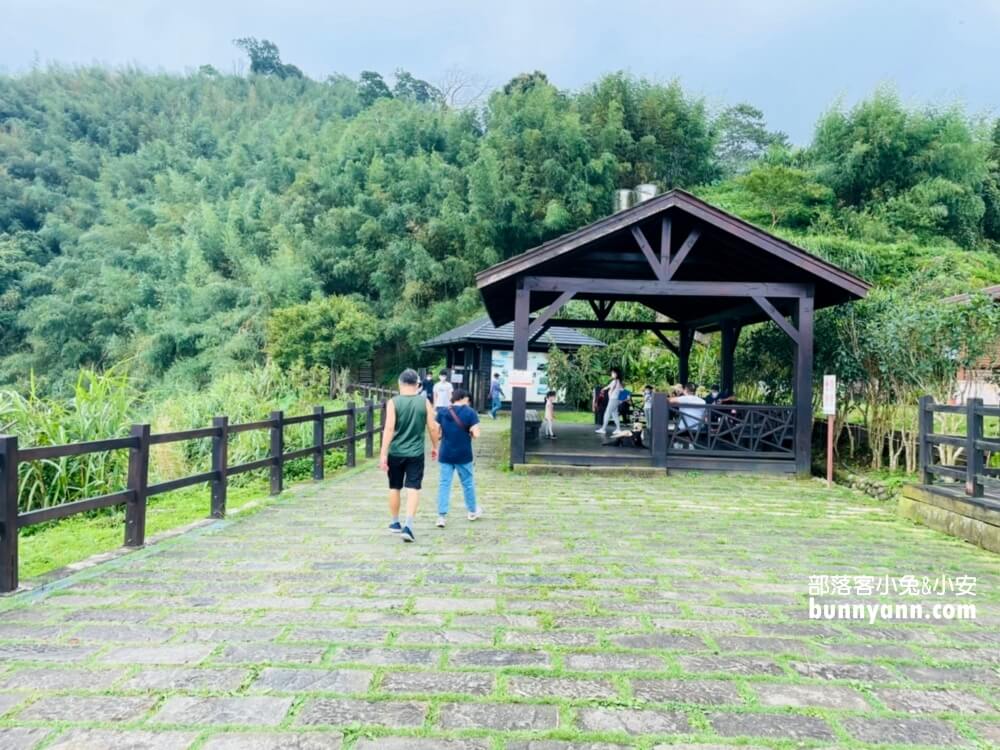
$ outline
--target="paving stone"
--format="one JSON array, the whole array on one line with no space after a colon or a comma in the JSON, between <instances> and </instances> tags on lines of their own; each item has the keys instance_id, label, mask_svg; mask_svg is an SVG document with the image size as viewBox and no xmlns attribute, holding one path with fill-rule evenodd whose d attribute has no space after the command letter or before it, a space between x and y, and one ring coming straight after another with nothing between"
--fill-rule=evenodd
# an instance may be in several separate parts
<instances>
[{"instance_id":1,"label":"paving stone","mask_svg":"<svg viewBox=\"0 0 1000 750\"><path fill-rule=\"evenodd\" d=\"M175 631L171 628L159 627L141 624L120 623L122 624L85 624L77 628L73 634L74 638L83 641L97 641L103 643L139 643L152 644L161 643L172 637Z\"/></svg>"},{"instance_id":2,"label":"paving stone","mask_svg":"<svg viewBox=\"0 0 1000 750\"><path fill-rule=\"evenodd\" d=\"M152 619L157 613L152 609L121 609L97 608L95 609L82 609L67 612L64 619L68 622L109 622L132 623L143 623Z\"/></svg>"},{"instance_id":3,"label":"paving stone","mask_svg":"<svg viewBox=\"0 0 1000 750\"><path fill-rule=\"evenodd\" d=\"M91 690L106 690L125 675L125 669L103 669L95 670L64 668L23 668L0 676L0 688L37 691L50 690L84 689Z\"/></svg>"},{"instance_id":4,"label":"paving stone","mask_svg":"<svg viewBox=\"0 0 1000 750\"><path fill-rule=\"evenodd\" d=\"M896 669L908 679L919 683L947 683L993 685L1000 685L1000 672L986 668L938 667L899 665Z\"/></svg>"},{"instance_id":5,"label":"paving stone","mask_svg":"<svg viewBox=\"0 0 1000 750\"><path fill-rule=\"evenodd\" d=\"M537 618L528 615L494 614L492 615L455 615L451 623L457 627L486 628L506 627L517 628L536 628L538 624Z\"/></svg>"},{"instance_id":6,"label":"paving stone","mask_svg":"<svg viewBox=\"0 0 1000 750\"><path fill-rule=\"evenodd\" d=\"M678 635L667 633L655 633L651 634L625 635L612 638L612 642L622 647L638 649L654 649L691 651L704 650L706 646L702 640L692 636Z\"/></svg>"},{"instance_id":7,"label":"paving stone","mask_svg":"<svg viewBox=\"0 0 1000 750\"><path fill-rule=\"evenodd\" d=\"M1000 722L994 723L975 722L971 724L972 727L977 734L994 745L1000 747Z\"/></svg>"},{"instance_id":8,"label":"paving stone","mask_svg":"<svg viewBox=\"0 0 1000 750\"><path fill-rule=\"evenodd\" d=\"M602 680L540 677L512 676L507 679L507 691L511 696L534 698L560 697L569 699L592 700L603 700L616 698L619 692L609 680Z\"/></svg>"},{"instance_id":9,"label":"paving stone","mask_svg":"<svg viewBox=\"0 0 1000 750\"><path fill-rule=\"evenodd\" d=\"M579 629L634 630L642 627L642 621L636 617L615 617L595 616L573 617L564 616L555 618L554 623L556 628Z\"/></svg>"},{"instance_id":10,"label":"paving stone","mask_svg":"<svg viewBox=\"0 0 1000 750\"><path fill-rule=\"evenodd\" d=\"M229 692L237 690L247 678L249 671L245 669L205 668L182 668L171 668L143 669L123 683L122 688L130 690L208 690L222 692Z\"/></svg>"},{"instance_id":11,"label":"paving stone","mask_svg":"<svg viewBox=\"0 0 1000 750\"><path fill-rule=\"evenodd\" d=\"M316 628L300 627L292 630L285 640L292 641L309 641L331 643L359 643L380 644L384 642L388 634L388 630L367 628Z\"/></svg>"},{"instance_id":12,"label":"paving stone","mask_svg":"<svg viewBox=\"0 0 1000 750\"><path fill-rule=\"evenodd\" d=\"M9 712L16 706L25 700L25 694L6 694L0 693L0 716Z\"/></svg>"},{"instance_id":13,"label":"paving stone","mask_svg":"<svg viewBox=\"0 0 1000 750\"><path fill-rule=\"evenodd\" d=\"M71 729L59 736L54 743L48 746L48 750L187 750L197 738L197 732L171 731L88 729Z\"/></svg>"},{"instance_id":14,"label":"paving stone","mask_svg":"<svg viewBox=\"0 0 1000 750\"><path fill-rule=\"evenodd\" d=\"M589 653L587 654L568 654L565 658L565 665L567 669L581 671L609 671L613 672L630 671L660 671L664 669L664 662L659 656L640 654L610 653Z\"/></svg>"},{"instance_id":15,"label":"paving stone","mask_svg":"<svg viewBox=\"0 0 1000 750\"><path fill-rule=\"evenodd\" d=\"M181 645L170 645L143 647L138 646L117 648L104 655L102 659L109 663L134 664L193 664L203 661L212 653L214 647L209 644L185 644Z\"/></svg>"},{"instance_id":16,"label":"paving stone","mask_svg":"<svg viewBox=\"0 0 1000 750\"><path fill-rule=\"evenodd\" d=\"M50 695L42 697L18 713L16 717L17 721L116 722L137 720L147 713L155 703L154 699L146 697L102 696L69 696Z\"/></svg>"},{"instance_id":17,"label":"paving stone","mask_svg":"<svg viewBox=\"0 0 1000 750\"><path fill-rule=\"evenodd\" d=\"M690 727L686 716L682 712L669 711L600 708L585 708L578 711L578 724L584 730L598 732L623 732L633 735L687 733Z\"/></svg>"},{"instance_id":18,"label":"paving stone","mask_svg":"<svg viewBox=\"0 0 1000 750\"><path fill-rule=\"evenodd\" d=\"M313 732L296 734L284 732L276 733L258 733L236 732L210 736L200 747L204 750L339 750L343 743L341 733L332 732Z\"/></svg>"},{"instance_id":19,"label":"paving stone","mask_svg":"<svg viewBox=\"0 0 1000 750\"><path fill-rule=\"evenodd\" d=\"M507 741L505 750L624 750L625 746L608 743L574 742L558 740L529 740L525 741Z\"/></svg>"},{"instance_id":20,"label":"paving stone","mask_svg":"<svg viewBox=\"0 0 1000 750\"><path fill-rule=\"evenodd\" d=\"M264 669L250 687L255 691L264 690L280 692L322 692L345 693L362 693L366 692L373 673L369 671L357 670L327 670L308 668L269 668Z\"/></svg>"},{"instance_id":21,"label":"paving stone","mask_svg":"<svg viewBox=\"0 0 1000 750\"><path fill-rule=\"evenodd\" d=\"M194 627L181 634L176 638L177 642L187 643L191 642L200 643L224 643L247 642L272 641L282 633L281 628L276 627L242 626L220 626L218 627Z\"/></svg>"},{"instance_id":22,"label":"paving stone","mask_svg":"<svg viewBox=\"0 0 1000 750\"><path fill-rule=\"evenodd\" d=\"M406 645L457 645L461 646L470 645L493 645L493 637L491 633L485 633L461 630L442 630L434 631L411 630L401 633L395 640L395 644Z\"/></svg>"},{"instance_id":23,"label":"paving stone","mask_svg":"<svg viewBox=\"0 0 1000 750\"><path fill-rule=\"evenodd\" d=\"M265 697L202 697L172 696L167 698L156 714L152 717L151 722L169 724L192 725L265 725L276 726L283 720L292 704L293 698Z\"/></svg>"},{"instance_id":24,"label":"paving stone","mask_svg":"<svg viewBox=\"0 0 1000 750\"><path fill-rule=\"evenodd\" d=\"M36 727L11 727L7 728L0 728L0 748L7 750L33 750L41 741L52 733L51 729Z\"/></svg>"},{"instance_id":25,"label":"paving stone","mask_svg":"<svg viewBox=\"0 0 1000 750\"><path fill-rule=\"evenodd\" d=\"M858 692L851 688L833 685L785 685L773 683L761 683L752 685L753 691L757 694L760 704L767 707L782 707L805 708L814 707L847 710L864 711L871 707Z\"/></svg>"},{"instance_id":26,"label":"paving stone","mask_svg":"<svg viewBox=\"0 0 1000 750\"><path fill-rule=\"evenodd\" d=\"M875 718L849 717L839 721L851 737L862 742L878 744L891 744L940 745L948 747L967 747L971 743L961 736L953 725L937 719L899 718Z\"/></svg>"},{"instance_id":27,"label":"paving stone","mask_svg":"<svg viewBox=\"0 0 1000 750\"><path fill-rule=\"evenodd\" d=\"M853 663L820 663L791 661L790 665L794 671L805 677L829 680L834 679L849 680L863 682L870 682L891 681L895 679L892 673L885 667L873 664Z\"/></svg>"},{"instance_id":28,"label":"paving stone","mask_svg":"<svg viewBox=\"0 0 1000 750\"><path fill-rule=\"evenodd\" d=\"M679 663L684 671L690 673L726 673L730 675L748 676L753 675L781 675L785 673L778 664L771 660L747 657L735 657L686 655L679 657Z\"/></svg>"},{"instance_id":29,"label":"paving stone","mask_svg":"<svg viewBox=\"0 0 1000 750\"><path fill-rule=\"evenodd\" d=\"M378 666L402 665L419 666L434 666L440 661L440 650L412 648L406 649L384 648L342 648L334 653L332 660L339 663L355 663Z\"/></svg>"},{"instance_id":30,"label":"paving stone","mask_svg":"<svg viewBox=\"0 0 1000 750\"><path fill-rule=\"evenodd\" d=\"M742 736L800 740L834 740L834 734L827 723L817 717L787 714L743 713L717 713L710 716L710 723L718 734L730 737Z\"/></svg>"},{"instance_id":31,"label":"paving stone","mask_svg":"<svg viewBox=\"0 0 1000 750\"><path fill-rule=\"evenodd\" d=\"M416 737L387 737L369 738L361 737L355 745L355 750L491 750L492 742L488 739L451 739Z\"/></svg>"},{"instance_id":32,"label":"paving stone","mask_svg":"<svg viewBox=\"0 0 1000 750\"><path fill-rule=\"evenodd\" d=\"M415 693L419 694L442 693L457 693L477 695L487 695L493 691L494 679L491 674L458 672L390 672L384 676L380 690L393 693Z\"/></svg>"},{"instance_id":33,"label":"paving stone","mask_svg":"<svg viewBox=\"0 0 1000 750\"><path fill-rule=\"evenodd\" d=\"M417 612L431 613L450 612L464 612L468 613L479 612L490 612L496 610L496 600L488 598L466 598L454 599L431 597L415 597L414 606Z\"/></svg>"},{"instance_id":34,"label":"paving stone","mask_svg":"<svg viewBox=\"0 0 1000 750\"><path fill-rule=\"evenodd\" d=\"M455 666L504 667L513 667L517 666L530 667L550 667L550 658L547 653L539 651L498 650L484 649L480 650L468 650L453 653L450 658L450 663Z\"/></svg>"},{"instance_id":35,"label":"paving stone","mask_svg":"<svg viewBox=\"0 0 1000 750\"><path fill-rule=\"evenodd\" d=\"M222 653L214 658L215 662L232 664L253 663L287 663L314 664L319 662L326 650L326 646L294 644L272 644L247 643L231 645L225 648Z\"/></svg>"},{"instance_id":36,"label":"paving stone","mask_svg":"<svg viewBox=\"0 0 1000 750\"><path fill-rule=\"evenodd\" d=\"M927 690L881 688L874 691L875 696L891 710L909 713L955 712L964 713L994 713L992 706L976 695L964 691L949 689Z\"/></svg>"},{"instance_id":37,"label":"paving stone","mask_svg":"<svg viewBox=\"0 0 1000 750\"><path fill-rule=\"evenodd\" d=\"M340 726L363 725L375 725L393 727L418 727L423 723L427 710L426 704L414 702L398 702L384 701L376 702L342 699L313 699L308 701L298 715L296 723L307 725L329 725Z\"/></svg>"},{"instance_id":38,"label":"paving stone","mask_svg":"<svg viewBox=\"0 0 1000 750\"><path fill-rule=\"evenodd\" d=\"M783 638L731 636L720 636L715 639L720 648L724 651L758 651L770 654L780 654L811 655L815 651L806 643L799 640Z\"/></svg>"},{"instance_id":39,"label":"paving stone","mask_svg":"<svg viewBox=\"0 0 1000 750\"><path fill-rule=\"evenodd\" d=\"M524 704L453 703L442 705L440 709L440 726L445 729L492 729L506 731L521 731L526 730L539 731L553 729L558 726L559 715L558 706Z\"/></svg>"},{"instance_id":40,"label":"paving stone","mask_svg":"<svg viewBox=\"0 0 1000 750\"><path fill-rule=\"evenodd\" d=\"M738 704L743 702L738 689L735 683L718 680L632 680L633 695L638 699L651 702L679 702L709 705L728 704Z\"/></svg>"},{"instance_id":41,"label":"paving stone","mask_svg":"<svg viewBox=\"0 0 1000 750\"><path fill-rule=\"evenodd\" d=\"M516 646L555 646L584 647L597 645L598 639L595 634L586 632L562 631L507 631L504 635L504 643Z\"/></svg>"},{"instance_id":42,"label":"paving stone","mask_svg":"<svg viewBox=\"0 0 1000 750\"><path fill-rule=\"evenodd\" d=\"M829 655L839 657L873 659L914 659L918 656L911 648L901 645L879 644L826 644L825 649Z\"/></svg>"},{"instance_id":43,"label":"paving stone","mask_svg":"<svg viewBox=\"0 0 1000 750\"><path fill-rule=\"evenodd\" d=\"M98 646L63 646L55 644L41 643L9 643L0 645L0 663L14 661L60 662L60 663L80 661L87 659L98 651Z\"/></svg>"},{"instance_id":44,"label":"paving stone","mask_svg":"<svg viewBox=\"0 0 1000 750\"><path fill-rule=\"evenodd\" d=\"M744 633L746 625L742 622L721 620L717 621L691 620L686 620L674 618L667 618L655 617L650 619L655 628L671 631L683 631L697 634L718 635L726 635Z\"/></svg>"}]
</instances>

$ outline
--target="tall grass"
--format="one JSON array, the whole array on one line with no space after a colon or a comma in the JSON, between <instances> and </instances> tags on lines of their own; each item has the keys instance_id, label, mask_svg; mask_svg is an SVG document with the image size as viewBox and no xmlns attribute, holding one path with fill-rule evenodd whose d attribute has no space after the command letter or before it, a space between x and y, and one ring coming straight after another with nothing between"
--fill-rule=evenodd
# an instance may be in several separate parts
<instances>
[{"instance_id":1,"label":"tall grass","mask_svg":"<svg viewBox=\"0 0 1000 750\"><path fill-rule=\"evenodd\" d=\"M23 395L10 390L0 391L0 433L15 434L23 447L46 446L95 440L126 435L136 412L141 409L139 395L126 374L113 370L102 373L84 369L79 375L70 398L62 400L45 398L37 393L33 379L28 393ZM31 462L19 465L19 506L22 512L73 500L120 490L125 484L128 460L127 450Z\"/></svg>"},{"instance_id":2,"label":"tall grass","mask_svg":"<svg viewBox=\"0 0 1000 750\"><path fill-rule=\"evenodd\" d=\"M62 399L39 396L33 384L27 394L0 389L0 434L16 434L22 447L57 445L126 436L132 424L149 421L154 434L209 426L213 416L227 415L233 424L265 420L273 410L283 410L289 417L311 412L314 404L322 404L330 410L345 406L325 399L326 377L322 372L302 369L286 371L270 366L219 375L208 387L198 391L159 391L142 395L124 371L81 371L71 397ZM122 450L20 464L19 475L19 509L23 512L122 490L127 480L128 451ZM210 463L210 439L158 445L151 447L150 483L207 471ZM252 461L266 456L269 450L269 430L256 430L232 436L229 447L230 465ZM285 428L285 450L289 451L312 444L312 425L308 423ZM309 474L311 462L308 458L287 464L289 479ZM346 434L343 417L326 421L327 441ZM343 465L343 453L330 452L326 465L331 470ZM236 481L251 481L244 474ZM363 426L359 413L358 428Z\"/></svg>"}]
</instances>

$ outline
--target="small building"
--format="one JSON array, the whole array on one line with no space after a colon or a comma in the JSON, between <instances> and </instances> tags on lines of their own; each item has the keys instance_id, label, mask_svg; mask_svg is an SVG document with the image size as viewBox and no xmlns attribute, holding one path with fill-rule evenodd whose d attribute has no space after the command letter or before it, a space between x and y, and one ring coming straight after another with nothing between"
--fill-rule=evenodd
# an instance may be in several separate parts
<instances>
[{"instance_id":1,"label":"small building","mask_svg":"<svg viewBox=\"0 0 1000 750\"><path fill-rule=\"evenodd\" d=\"M627 328L652 331L678 357L680 381L687 381L691 348L697 334L720 333L721 387L733 393L735 350L743 327L764 322L778 326L793 343L791 404L750 403L678 407L662 391L653 394L647 438L631 439L635 448L624 452L586 425L566 425L558 442L528 439L524 388L512 388L511 465L531 462L582 465L646 465L664 469L768 471L809 475L813 418L813 317L816 310L864 298L870 285L845 270L676 188L487 268L477 275L477 285L490 320L500 328L513 324L514 368L523 369L527 365L530 342L550 327L591 328ZM612 320L610 311L621 302L641 303L659 316L657 322ZM557 317L571 299L588 302L595 318Z\"/></svg>"},{"instance_id":2,"label":"small building","mask_svg":"<svg viewBox=\"0 0 1000 750\"><path fill-rule=\"evenodd\" d=\"M422 348L444 350L446 359L446 367L451 371L453 384L460 384L470 391L472 405L479 411L486 410L491 378L499 372L506 401L510 400L511 388L506 385L513 365L514 325L512 321L498 327L485 315L421 343ZM566 352L574 352L583 346L604 347L605 343L571 328L553 326L528 345L527 368L532 374L533 387L526 389L526 403L541 403L548 391L547 367L549 350L553 347Z\"/></svg>"}]
</instances>

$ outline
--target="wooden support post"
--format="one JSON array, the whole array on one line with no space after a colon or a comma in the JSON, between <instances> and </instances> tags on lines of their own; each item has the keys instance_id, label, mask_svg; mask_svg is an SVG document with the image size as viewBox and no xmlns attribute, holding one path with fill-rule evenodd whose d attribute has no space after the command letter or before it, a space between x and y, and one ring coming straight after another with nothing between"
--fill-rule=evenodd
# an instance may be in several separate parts
<instances>
[{"instance_id":1,"label":"wooden support post","mask_svg":"<svg viewBox=\"0 0 1000 750\"><path fill-rule=\"evenodd\" d=\"M0 594L15 591L18 587L18 441L16 436L0 435Z\"/></svg>"},{"instance_id":2,"label":"wooden support post","mask_svg":"<svg viewBox=\"0 0 1000 750\"><path fill-rule=\"evenodd\" d=\"M517 370L527 370L529 333L530 291L519 284L516 291L514 331L513 366ZM522 387L513 387L511 397L511 455L510 459L512 464L525 464L525 428L526 406L526 389Z\"/></svg>"},{"instance_id":3,"label":"wooden support post","mask_svg":"<svg viewBox=\"0 0 1000 750\"><path fill-rule=\"evenodd\" d=\"M668 427L668 401L667 394L662 392L654 392L653 397L651 419L651 423L648 427L649 431L650 447L654 467L668 469L667 457L669 432Z\"/></svg>"},{"instance_id":4,"label":"wooden support post","mask_svg":"<svg viewBox=\"0 0 1000 750\"><path fill-rule=\"evenodd\" d=\"M353 402L347 405L348 412L346 416L346 427L347 431L346 436L347 441L346 446L346 458L345 465L353 468L356 464L356 406Z\"/></svg>"},{"instance_id":5,"label":"wooden support post","mask_svg":"<svg viewBox=\"0 0 1000 750\"><path fill-rule=\"evenodd\" d=\"M814 301L811 290L809 294L797 300L797 331L795 373L793 394L795 409L795 443L796 473L801 477L811 476L811 456L813 415L812 394L813 348L813 317Z\"/></svg>"},{"instance_id":6,"label":"wooden support post","mask_svg":"<svg viewBox=\"0 0 1000 750\"><path fill-rule=\"evenodd\" d=\"M976 443L984 438L984 427L982 411L983 403L982 398L968 398L966 402L966 415L967 419L966 432L966 471L965 494L975 498L984 497L984 486L981 480L984 470L983 450L978 449Z\"/></svg>"},{"instance_id":7,"label":"wooden support post","mask_svg":"<svg viewBox=\"0 0 1000 750\"><path fill-rule=\"evenodd\" d=\"M277 410L271 412L270 417L272 424L270 431L270 454L271 458L270 477L270 495L279 495L283 489L283 455L284 451L283 428L283 411Z\"/></svg>"},{"instance_id":8,"label":"wooden support post","mask_svg":"<svg viewBox=\"0 0 1000 750\"><path fill-rule=\"evenodd\" d=\"M372 458L374 454L374 402L370 399L365 400L365 458Z\"/></svg>"},{"instance_id":9,"label":"wooden support post","mask_svg":"<svg viewBox=\"0 0 1000 750\"><path fill-rule=\"evenodd\" d=\"M921 484L929 485L933 482L933 477L928 468L933 462L933 446L930 442L929 437L933 432L934 424L934 414L932 409L934 402L933 396L925 395L919 399L919 411L918 415L919 433L919 475Z\"/></svg>"},{"instance_id":10,"label":"wooden support post","mask_svg":"<svg viewBox=\"0 0 1000 750\"><path fill-rule=\"evenodd\" d=\"M212 459L211 468L215 475L211 483L211 502L210 517L218 519L224 518L226 513L228 482L227 472L228 460L228 416L213 417L212 426L220 431L217 435L213 436L211 453Z\"/></svg>"},{"instance_id":11,"label":"wooden support post","mask_svg":"<svg viewBox=\"0 0 1000 750\"><path fill-rule=\"evenodd\" d=\"M144 546L146 515L148 476L150 424L133 425L131 436L137 439L137 446L130 449L127 484L132 493L126 505L124 546L129 547L139 547Z\"/></svg>"},{"instance_id":12,"label":"wooden support post","mask_svg":"<svg viewBox=\"0 0 1000 750\"><path fill-rule=\"evenodd\" d=\"M725 321L721 327L721 376L720 389L723 394L730 397L733 395L735 378L734 365L734 359L736 344L736 328L732 321Z\"/></svg>"},{"instance_id":13,"label":"wooden support post","mask_svg":"<svg viewBox=\"0 0 1000 750\"><path fill-rule=\"evenodd\" d=\"M679 363L678 380L682 386L687 383L689 376L689 360L694 338L694 334L693 330L686 326L682 326L679 332L679 352L678 357Z\"/></svg>"},{"instance_id":14,"label":"wooden support post","mask_svg":"<svg viewBox=\"0 0 1000 750\"><path fill-rule=\"evenodd\" d=\"M313 466L312 475L313 479L318 481L323 479L325 475L325 451L324 447L325 441L325 408L321 405L315 405L313 411L314 416L313 427Z\"/></svg>"}]
</instances>

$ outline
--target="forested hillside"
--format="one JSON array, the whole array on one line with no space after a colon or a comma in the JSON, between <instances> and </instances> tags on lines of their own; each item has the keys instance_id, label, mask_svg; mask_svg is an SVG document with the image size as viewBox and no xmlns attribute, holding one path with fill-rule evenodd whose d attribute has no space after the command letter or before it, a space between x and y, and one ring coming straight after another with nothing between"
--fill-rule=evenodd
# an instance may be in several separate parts
<instances>
[{"instance_id":1,"label":"forested hillside","mask_svg":"<svg viewBox=\"0 0 1000 750\"><path fill-rule=\"evenodd\" d=\"M133 70L51 68L0 79L0 382L24 387L33 371L39 388L57 393L75 380L79 367L103 369L122 362L139 383L205 384L210 375L261 363L350 364L376 353L387 366L416 361L415 343L478 312L472 277L478 269L610 213L613 190L648 181L687 188L876 282L900 299L929 299L1000 282L1000 124L977 121L956 107L915 111L884 90L852 109L833 107L818 123L811 145L793 149L749 103L713 111L677 83L656 84L613 73L581 91L563 92L538 72L517 77L476 106L455 108L435 88L401 71L387 82L375 73L317 81L305 78L292 66L256 65L248 76L221 75L210 67L184 76ZM316 330L334 330L338 336L309 337Z\"/></svg>"}]
</instances>

